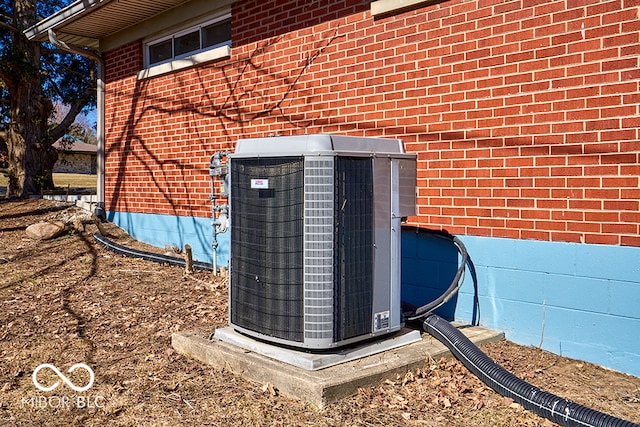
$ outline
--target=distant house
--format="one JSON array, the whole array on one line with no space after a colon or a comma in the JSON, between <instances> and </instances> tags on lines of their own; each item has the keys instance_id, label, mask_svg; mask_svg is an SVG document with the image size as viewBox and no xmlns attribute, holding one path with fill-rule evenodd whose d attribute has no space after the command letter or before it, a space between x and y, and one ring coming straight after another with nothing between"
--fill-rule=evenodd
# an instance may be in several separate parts
<instances>
[{"instance_id":1,"label":"distant house","mask_svg":"<svg viewBox=\"0 0 640 427\"><path fill-rule=\"evenodd\" d=\"M403 298L427 297L457 258L420 230L445 230L462 238L475 265L453 306L452 313L460 322L478 318L483 325L504 331L509 339L640 376L640 132L640 24L636 2L457 0L337 0L319 1L281 0L131 0L125 1L81 0L26 31L31 39L48 40L48 30L68 45L99 50L104 77L104 206L108 216L137 238L159 246L192 244L195 256L205 261L211 254L212 227L208 163L214 152L232 150L238 138L319 133L400 138L418 158L418 214L408 220L416 228L403 235ZM220 235L221 265L228 244Z\"/></svg>"},{"instance_id":2,"label":"distant house","mask_svg":"<svg viewBox=\"0 0 640 427\"><path fill-rule=\"evenodd\" d=\"M58 140L53 145L58 151L58 160L54 166L53 172L60 173L97 174L97 146L78 141L65 142Z\"/></svg>"}]
</instances>

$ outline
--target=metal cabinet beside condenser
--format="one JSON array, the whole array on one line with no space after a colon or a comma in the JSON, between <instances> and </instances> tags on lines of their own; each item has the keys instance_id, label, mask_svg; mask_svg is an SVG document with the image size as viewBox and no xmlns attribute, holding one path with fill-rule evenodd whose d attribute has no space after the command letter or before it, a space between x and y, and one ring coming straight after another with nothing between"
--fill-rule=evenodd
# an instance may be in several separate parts
<instances>
[{"instance_id":1,"label":"metal cabinet beside condenser","mask_svg":"<svg viewBox=\"0 0 640 427\"><path fill-rule=\"evenodd\" d=\"M318 134L311 135L238 140L234 154L229 156L230 174L230 325L239 332L273 343L313 350L330 349L397 331L402 327L400 300L401 296L400 255L401 218L415 214L416 155L405 153L402 141L395 139L349 137Z\"/></svg>"}]
</instances>

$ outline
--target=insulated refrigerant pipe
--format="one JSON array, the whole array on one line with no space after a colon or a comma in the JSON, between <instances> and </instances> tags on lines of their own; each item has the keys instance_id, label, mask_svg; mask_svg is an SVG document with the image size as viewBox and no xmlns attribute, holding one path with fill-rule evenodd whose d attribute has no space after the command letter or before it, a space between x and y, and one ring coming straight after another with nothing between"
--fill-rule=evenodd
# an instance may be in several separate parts
<instances>
[{"instance_id":1,"label":"insulated refrigerant pipe","mask_svg":"<svg viewBox=\"0 0 640 427\"><path fill-rule=\"evenodd\" d=\"M640 424L630 422L584 406L560 397L534 386L512 374L496 363L471 342L465 335L447 321L434 314L429 314L423 321L424 330L439 340L472 372L495 391L504 396L511 398L525 408L562 426L591 427L640 427Z\"/></svg>"},{"instance_id":2,"label":"insulated refrigerant pipe","mask_svg":"<svg viewBox=\"0 0 640 427\"><path fill-rule=\"evenodd\" d=\"M455 236L440 234L442 233L433 232L432 234L436 237L451 241L458 251L461 257L458 268L452 281L447 289L436 299L416 309L414 313L406 319L411 320L416 320L422 318L427 314L435 310L446 303L455 295L456 295L461 286L464 279L464 275L469 259L467 249L461 240Z\"/></svg>"}]
</instances>

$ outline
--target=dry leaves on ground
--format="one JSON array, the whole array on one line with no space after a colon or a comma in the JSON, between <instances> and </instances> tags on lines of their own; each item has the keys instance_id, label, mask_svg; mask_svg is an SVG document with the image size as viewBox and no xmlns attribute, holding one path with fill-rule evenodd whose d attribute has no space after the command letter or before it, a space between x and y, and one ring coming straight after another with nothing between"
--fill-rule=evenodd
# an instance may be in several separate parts
<instances>
[{"instance_id":1,"label":"dry leaves on ground","mask_svg":"<svg viewBox=\"0 0 640 427\"><path fill-rule=\"evenodd\" d=\"M202 271L186 277L183 269L125 257L110 252L92 240L95 226L87 223L85 232L69 232L55 240L39 242L27 238L24 229L37 221L69 218L79 214L75 207L42 200L0 201L0 426L46 426L175 426L180 425L241 426L316 425L339 426L399 425L420 426L548 426L552 424L489 389L455 360L425 361L424 368L361 390L356 395L320 410L281 394L270 384L256 384L224 369L208 367L176 353L170 346L172 332L190 329L209 331L227 324L227 281ZM640 379L504 341L483 346L486 352L517 375L541 387L577 402L640 423ZM51 397L53 392L45 393L35 389L31 376L37 366L46 362L66 369L78 361L89 364L95 372L95 380L82 406L49 400L40 406L37 396ZM112 224L104 224L112 240L129 246L163 252L135 241ZM41 382L51 384L59 378L50 373ZM78 373L77 383L87 380Z\"/></svg>"}]
</instances>

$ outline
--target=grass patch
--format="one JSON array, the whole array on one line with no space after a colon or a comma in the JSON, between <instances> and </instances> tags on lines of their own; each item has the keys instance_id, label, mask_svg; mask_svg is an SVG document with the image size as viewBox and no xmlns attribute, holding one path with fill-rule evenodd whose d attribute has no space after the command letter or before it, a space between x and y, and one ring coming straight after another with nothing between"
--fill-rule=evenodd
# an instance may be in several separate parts
<instances>
[{"instance_id":1,"label":"grass patch","mask_svg":"<svg viewBox=\"0 0 640 427\"><path fill-rule=\"evenodd\" d=\"M94 174L84 174L62 173L53 173L53 180L56 187L64 189L69 188L95 189L97 185L97 176ZM8 179L4 173L0 173L0 187L6 187L8 183Z\"/></svg>"},{"instance_id":2,"label":"grass patch","mask_svg":"<svg viewBox=\"0 0 640 427\"><path fill-rule=\"evenodd\" d=\"M83 174L61 173L54 173L53 176L54 183L57 187L61 187L65 188L68 186L72 188L96 188L97 184L97 176L94 174Z\"/></svg>"}]
</instances>

